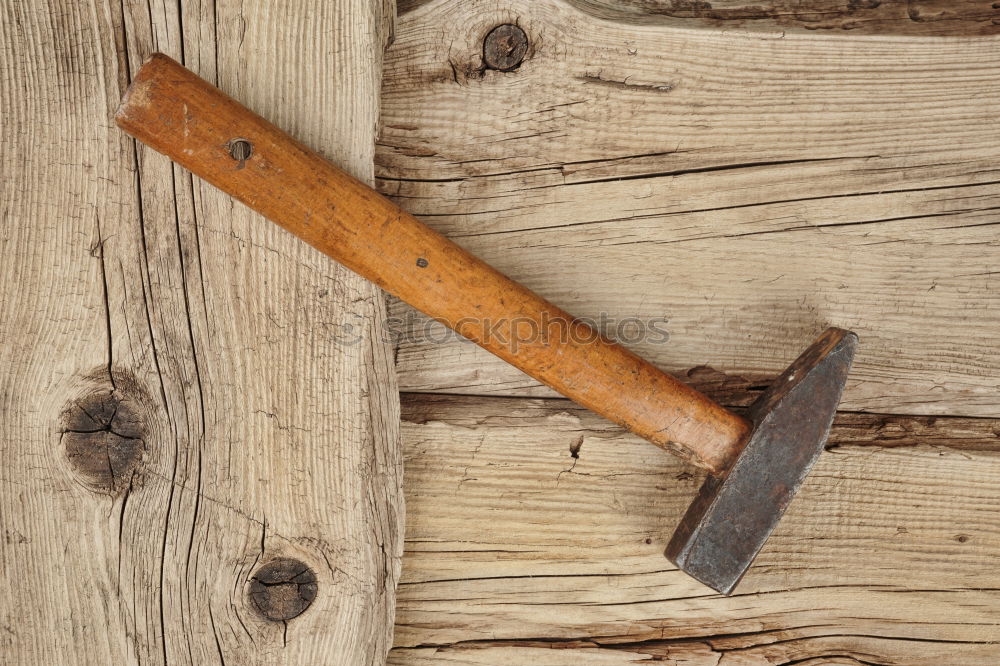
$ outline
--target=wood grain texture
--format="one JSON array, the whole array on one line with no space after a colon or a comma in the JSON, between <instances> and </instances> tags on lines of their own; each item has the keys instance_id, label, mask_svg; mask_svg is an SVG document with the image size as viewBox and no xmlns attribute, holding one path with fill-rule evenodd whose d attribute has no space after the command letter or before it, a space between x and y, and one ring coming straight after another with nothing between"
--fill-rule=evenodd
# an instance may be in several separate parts
<instances>
[{"instance_id":1,"label":"wood grain texture","mask_svg":"<svg viewBox=\"0 0 1000 666\"><path fill-rule=\"evenodd\" d=\"M597 16L635 22L695 25L721 29L804 31L874 35L941 36L971 36L1000 34L1000 8L993 2L978 0L770 0L763 2L748 0L571 0L576 6Z\"/></svg>"},{"instance_id":2,"label":"wood grain texture","mask_svg":"<svg viewBox=\"0 0 1000 666\"><path fill-rule=\"evenodd\" d=\"M0 478L0 662L41 664L206 663L382 663L389 644L403 538L397 395L384 331L384 301L377 289L119 132L111 118L131 73L155 49L170 53L366 180L371 180L382 50L392 21L382 0L342 2L52 2L4 2L0 14L2 151L3 297L0 302L3 431ZM279 557L295 558L316 572L317 596L305 613L286 622L265 620L248 599L252 573Z\"/></svg>"},{"instance_id":3,"label":"wood grain texture","mask_svg":"<svg viewBox=\"0 0 1000 666\"><path fill-rule=\"evenodd\" d=\"M995 2L975 0L765 0L568 0L576 7L599 18L642 24L656 24L729 30L738 29L761 31L807 31L857 35L958 36L996 35L1000 32L1000 9ZM433 0L398 0L399 13L406 13L430 4Z\"/></svg>"},{"instance_id":4,"label":"wood grain texture","mask_svg":"<svg viewBox=\"0 0 1000 666\"><path fill-rule=\"evenodd\" d=\"M630 23L599 18L557 0L503 3L439 0L401 16L383 87L383 130L377 154L380 188L421 219L576 316L665 322L669 343L640 338L630 344L639 354L678 376L702 365L758 383L777 375L827 324L848 327L861 335L860 351L845 394L845 409L916 414L999 416L1000 325L996 284L1000 126L994 120L1000 80L996 37L871 37L817 31L794 33L693 29L676 24ZM404 337L397 356L401 387L410 391L503 395L552 395L535 382L460 341L439 342ZM505 73L482 69L482 39L493 26L513 21L524 29L532 44L519 69Z\"/></svg>"},{"instance_id":5,"label":"wood grain texture","mask_svg":"<svg viewBox=\"0 0 1000 666\"><path fill-rule=\"evenodd\" d=\"M644 442L567 401L412 395L403 399L403 431L408 515L406 549L391 664L458 663L625 664L644 660L691 664L828 663L857 664L992 664L1000 655L1000 523L1000 429L994 420L841 413L834 424L828 448L734 597L725 598L691 580L661 557L663 545L698 488L702 476Z\"/></svg>"}]
</instances>

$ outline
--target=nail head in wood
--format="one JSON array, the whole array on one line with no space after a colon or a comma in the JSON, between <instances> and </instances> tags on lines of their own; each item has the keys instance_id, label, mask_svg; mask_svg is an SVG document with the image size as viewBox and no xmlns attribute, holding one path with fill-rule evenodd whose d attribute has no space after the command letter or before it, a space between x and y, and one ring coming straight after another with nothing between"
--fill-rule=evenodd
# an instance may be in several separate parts
<instances>
[{"instance_id":1,"label":"nail head in wood","mask_svg":"<svg viewBox=\"0 0 1000 666\"><path fill-rule=\"evenodd\" d=\"M490 31L484 41L484 62L488 68L504 72L511 71L520 66L523 61L528 49L528 39L526 34L519 26L511 24L503 24Z\"/></svg>"},{"instance_id":2,"label":"nail head in wood","mask_svg":"<svg viewBox=\"0 0 1000 666\"><path fill-rule=\"evenodd\" d=\"M251 579L250 596L258 610L265 618L275 621L286 621L303 613L311 604L316 596L318 587L315 573L306 565L298 560L290 558L277 558L258 569Z\"/></svg>"}]
</instances>

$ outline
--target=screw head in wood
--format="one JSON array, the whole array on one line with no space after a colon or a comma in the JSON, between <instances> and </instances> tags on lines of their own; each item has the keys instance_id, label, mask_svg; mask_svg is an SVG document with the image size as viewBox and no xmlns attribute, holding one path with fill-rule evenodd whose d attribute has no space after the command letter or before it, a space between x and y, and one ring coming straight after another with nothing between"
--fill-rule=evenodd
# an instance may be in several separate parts
<instances>
[{"instance_id":1,"label":"screw head in wood","mask_svg":"<svg viewBox=\"0 0 1000 666\"><path fill-rule=\"evenodd\" d=\"M306 565L298 560L290 558L277 558L260 567L252 576L249 594L256 607L265 618L275 621L286 621L303 613L312 603L316 596L318 587L315 573Z\"/></svg>"},{"instance_id":2,"label":"screw head in wood","mask_svg":"<svg viewBox=\"0 0 1000 666\"><path fill-rule=\"evenodd\" d=\"M512 71L521 65L528 50L528 39L526 33L519 26L512 24L502 24L490 31L484 41L484 49L483 58L487 68L505 72Z\"/></svg>"}]
</instances>

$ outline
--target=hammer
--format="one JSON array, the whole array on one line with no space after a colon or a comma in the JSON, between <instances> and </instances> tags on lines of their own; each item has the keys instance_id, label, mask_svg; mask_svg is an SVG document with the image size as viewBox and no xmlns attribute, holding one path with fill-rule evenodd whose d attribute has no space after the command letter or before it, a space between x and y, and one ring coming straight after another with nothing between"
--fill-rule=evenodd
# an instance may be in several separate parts
<instances>
[{"instance_id":1,"label":"hammer","mask_svg":"<svg viewBox=\"0 0 1000 666\"><path fill-rule=\"evenodd\" d=\"M116 123L126 132L278 224L352 270L567 397L710 473L666 548L666 556L689 575L723 594L730 594L742 578L824 448L857 345L855 333L830 327L754 402L747 418L734 414L687 385L660 370L484 263L165 55L155 53L136 74L116 114Z\"/></svg>"}]
</instances>

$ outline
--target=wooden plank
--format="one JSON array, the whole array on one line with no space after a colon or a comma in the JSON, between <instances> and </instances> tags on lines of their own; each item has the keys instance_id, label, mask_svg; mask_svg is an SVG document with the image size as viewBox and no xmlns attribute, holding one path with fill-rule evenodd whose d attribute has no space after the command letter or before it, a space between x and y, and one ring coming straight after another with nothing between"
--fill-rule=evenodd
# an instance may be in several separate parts
<instances>
[{"instance_id":1,"label":"wooden plank","mask_svg":"<svg viewBox=\"0 0 1000 666\"><path fill-rule=\"evenodd\" d=\"M2 381L4 427L0 479L0 569L0 653L18 663L382 663L389 646L402 540L398 400L384 331L385 304L378 290L120 133L110 120L130 75L154 49L171 54L359 176L371 180L382 50L391 22L384 0L356 0L350 3L282 2L245 6L240 2L52 2L4 2L2 17L3 216ZM269 587L251 581L263 567L280 558L293 558L313 570L315 585L302 578ZM305 612L290 620L284 614L314 597Z\"/></svg>"},{"instance_id":2,"label":"wooden plank","mask_svg":"<svg viewBox=\"0 0 1000 666\"><path fill-rule=\"evenodd\" d=\"M1000 34L1000 6L978 0L772 0L765 2L749 0L679 1L675 0L566 0L576 7L599 18L636 23L769 31L816 31L860 35L967 36ZM398 0L399 14L407 13L428 4L434 0Z\"/></svg>"},{"instance_id":3,"label":"wooden plank","mask_svg":"<svg viewBox=\"0 0 1000 666\"><path fill-rule=\"evenodd\" d=\"M702 481L701 475L656 448L564 400L537 400L404 394L403 425L407 507L406 550L398 604L396 645L389 663L631 663L644 659L697 664L740 663L940 663L991 664L1000 652L1000 556L1000 498L1000 427L995 420L840 413L827 450L734 597L725 598L688 578L662 557L663 545Z\"/></svg>"},{"instance_id":4,"label":"wooden plank","mask_svg":"<svg viewBox=\"0 0 1000 666\"><path fill-rule=\"evenodd\" d=\"M933 36L955 35L960 36L993 35L1000 33L1000 8L993 3L973 0L771 0L762 3L751 0L722 0L683 2L672 0L569 0L576 6L597 16L620 20L648 22L695 24L720 29L786 30L842 32L856 34Z\"/></svg>"},{"instance_id":5,"label":"wooden plank","mask_svg":"<svg viewBox=\"0 0 1000 666\"><path fill-rule=\"evenodd\" d=\"M443 0L402 16L387 62L378 168L380 188L428 223L571 313L593 320L635 318L648 327L659 322L670 342L648 335L629 342L634 350L679 376L701 365L757 383L778 374L827 324L849 327L861 335L861 349L845 397L846 410L997 417L1000 332L996 274L1000 128L993 117L1000 84L996 37L867 37L815 31L804 33L701 29L600 19L557 1L493 3ZM407 322L397 361L403 390L494 395L552 395L544 388L470 345L421 337L421 322ZM482 39L494 25L516 21L529 35L528 57L516 71L504 73L482 68Z\"/></svg>"},{"instance_id":6,"label":"wooden plank","mask_svg":"<svg viewBox=\"0 0 1000 666\"><path fill-rule=\"evenodd\" d=\"M841 637L785 640L779 635L771 638L774 642L747 648L721 640L661 642L644 645L605 646L584 641L534 643L530 641L520 641L513 645L474 642L462 645L427 648L397 648L390 653L389 663L393 666L435 664L459 664L493 666L497 664L530 664L538 666L559 666L585 664L589 666L632 666L637 663L658 662L696 666L726 664L805 664L809 666L855 666L875 664L904 664L908 666L934 666L954 662L955 652L950 645L860 636L847 640ZM993 664L996 659L995 646L963 645L959 652L963 664ZM797 660L800 654L821 655L814 658L807 657ZM882 659L873 663L872 658Z\"/></svg>"}]
</instances>

